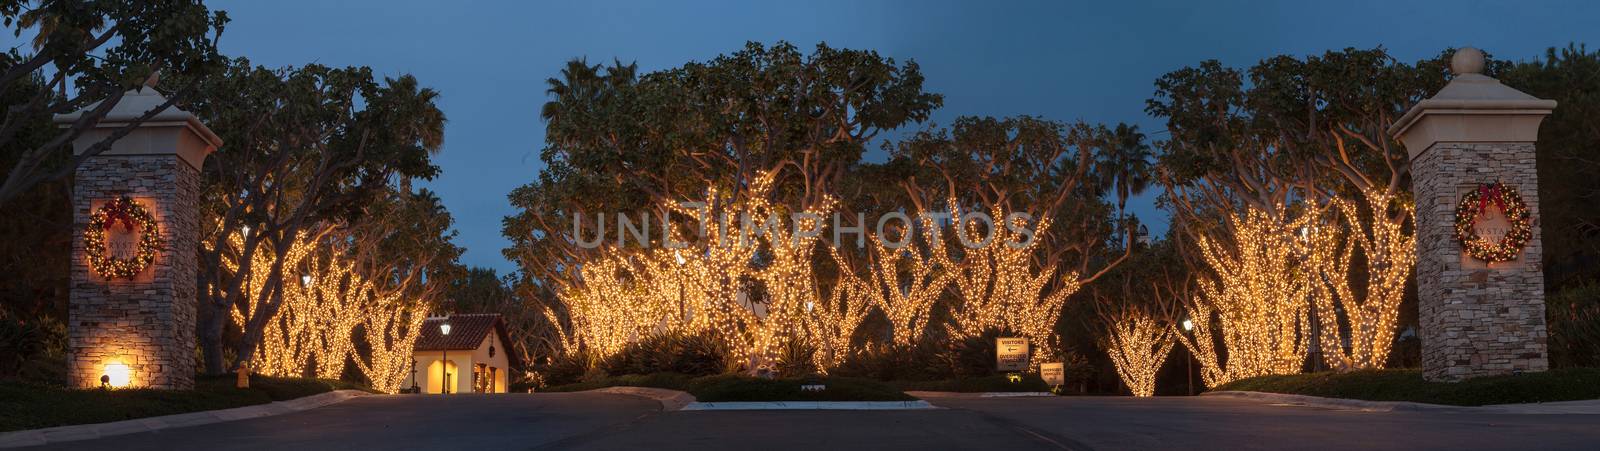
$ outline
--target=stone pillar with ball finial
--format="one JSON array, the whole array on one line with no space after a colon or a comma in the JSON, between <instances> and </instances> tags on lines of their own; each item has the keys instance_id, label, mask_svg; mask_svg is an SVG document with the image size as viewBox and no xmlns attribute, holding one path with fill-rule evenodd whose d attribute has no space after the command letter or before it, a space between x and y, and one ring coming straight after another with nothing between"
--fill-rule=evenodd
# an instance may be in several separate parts
<instances>
[{"instance_id":1,"label":"stone pillar with ball finial","mask_svg":"<svg viewBox=\"0 0 1600 451\"><path fill-rule=\"evenodd\" d=\"M1474 377L1541 371L1548 369L1538 189L1535 144L1541 122L1556 106L1556 101L1534 98L1483 74L1486 64L1484 52L1469 47L1456 50L1451 59L1452 80L1438 93L1410 108L1389 131L1408 148L1416 204L1417 270L1420 333L1424 376L1429 381L1458 381Z\"/></svg>"},{"instance_id":2,"label":"stone pillar with ball finial","mask_svg":"<svg viewBox=\"0 0 1600 451\"><path fill-rule=\"evenodd\" d=\"M74 172L72 260L68 314L68 386L78 387L191 389L195 383L196 263L200 215L198 207L202 162L223 142L193 115L172 105L139 122L139 118L168 102L154 87L156 79L153 75L146 85L126 93L97 124L72 143L77 156L101 147L105 150L84 160ZM95 103L80 111L56 116L55 121L66 128L100 105ZM107 147L102 142L125 131Z\"/></svg>"}]
</instances>

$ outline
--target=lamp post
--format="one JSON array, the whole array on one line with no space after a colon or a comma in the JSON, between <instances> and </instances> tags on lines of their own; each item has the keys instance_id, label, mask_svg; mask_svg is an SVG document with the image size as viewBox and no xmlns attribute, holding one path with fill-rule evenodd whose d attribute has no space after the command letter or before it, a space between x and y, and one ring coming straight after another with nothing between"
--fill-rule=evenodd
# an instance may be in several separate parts
<instances>
[{"instance_id":1,"label":"lamp post","mask_svg":"<svg viewBox=\"0 0 1600 451\"><path fill-rule=\"evenodd\" d=\"M1188 386L1189 396L1195 396L1194 389L1192 382L1193 381L1192 366L1194 359L1193 351L1191 349L1188 357L1186 360L1187 373L1186 384ZM1192 319L1184 319L1182 322L1182 326L1185 332L1192 332L1194 325Z\"/></svg>"},{"instance_id":2,"label":"lamp post","mask_svg":"<svg viewBox=\"0 0 1600 451\"><path fill-rule=\"evenodd\" d=\"M448 365L448 342L441 350L442 352L441 371L441 394L449 394L448 384L449 382ZM445 321L441 323L440 328L441 333L444 337L448 337L451 327L447 316Z\"/></svg>"}]
</instances>

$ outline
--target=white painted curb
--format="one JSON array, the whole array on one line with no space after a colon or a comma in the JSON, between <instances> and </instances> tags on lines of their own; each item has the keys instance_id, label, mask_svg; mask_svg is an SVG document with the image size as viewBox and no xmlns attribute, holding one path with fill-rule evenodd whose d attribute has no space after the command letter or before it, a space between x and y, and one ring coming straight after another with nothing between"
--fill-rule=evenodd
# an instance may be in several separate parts
<instances>
[{"instance_id":1,"label":"white painted curb","mask_svg":"<svg viewBox=\"0 0 1600 451\"><path fill-rule=\"evenodd\" d=\"M980 394L980 397L987 398L998 398L1021 397L1052 397L1056 395L1048 392L986 392Z\"/></svg>"},{"instance_id":2,"label":"white painted curb","mask_svg":"<svg viewBox=\"0 0 1600 451\"><path fill-rule=\"evenodd\" d=\"M785 402L694 402L687 405L681 410L690 411L736 410L912 410L939 409L925 401L846 401L830 402L826 401L818 402L797 401Z\"/></svg>"},{"instance_id":3,"label":"white painted curb","mask_svg":"<svg viewBox=\"0 0 1600 451\"><path fill-rule=\"evenodd\" d=\"M142 418L105 423L62 426L0 433L0 448L35 446L175 428L218 423L237 420L271 416L313 409L370 394L359 390L339 390L285 401L226 409Z\"/></svg>"}]
</instances>

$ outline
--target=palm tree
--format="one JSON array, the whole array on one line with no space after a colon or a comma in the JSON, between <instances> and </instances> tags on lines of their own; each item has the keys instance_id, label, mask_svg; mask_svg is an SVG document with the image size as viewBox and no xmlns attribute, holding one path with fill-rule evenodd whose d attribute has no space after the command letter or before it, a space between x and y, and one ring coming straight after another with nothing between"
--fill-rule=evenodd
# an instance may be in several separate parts
<instances>
[{"instance_id":1,"label":"palm tree","mask_svg":"<svg viewBox=\"0 0 1600 451\"><path fill-rule=\"evenodd\" d=\"M619 88L634 84L637 80L637 64L625 65L616 60L609 69L599 64L591 65L584 58L575 58L568 61L559 78L551 77L546 80L547 94L552 98L541 107L541 118L546 121L551 130L564 125L564 116L575 109L585 109L594 108L597 102L609 93Z\"/></svg>"},{"instance_id":2,"label":"palm tree","mask_svg":"<svg viewBox=\"0 0 1600 451\"><path fill-rule=\"evenodd\" d=\"M1101 192L1113 191L1117 198L1117 223L1119 231L1126 233L1125 208L1128 198L1142 193L1152 183L1154 153L1152 147L1147 144L1145 135L1139 131L1138 126L1120 123L1113 129L1108 129L1103 126L1098 130L1100 145L1100 153L1096 157L1096 165L1100 167L1096 172L1098 176L1097 185Z\"/></svg>"}]
</instances>

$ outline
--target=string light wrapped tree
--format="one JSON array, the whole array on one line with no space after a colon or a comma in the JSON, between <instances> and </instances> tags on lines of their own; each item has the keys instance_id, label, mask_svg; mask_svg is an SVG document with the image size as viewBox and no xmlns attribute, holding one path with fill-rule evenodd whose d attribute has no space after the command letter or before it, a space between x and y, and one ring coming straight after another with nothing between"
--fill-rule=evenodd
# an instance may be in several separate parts
<instances>
[{"instance_id":1,"label":"string light wrapped tree","mask_svg":"<svg viewBox=\"0 0 1600 451\"><path fill-rule=\"evenodd\" d=\"M947 326L952 337L965 340L993 330L1028 337L1036 356L1053 356L1059 344L1054 330L1066 298L1123 262L1132 253L1131 238L1125 233L1120 255L1103 253L1110 207L1085 184L1095 178L1095 155L1110 146L1109 129L1080 123L1070 125L1031 117L995 118L962 116L948 129L927 129L895 145L891 156L934 174L930 181L911 177L900 183L917 211L931 213L943 210L951 224L948 235L939 239L933 253L935 262L950 273L956 301L951 305L953 321ZM989 223L967 217L966 212L987 210ZM1102 265L1098 271L1089 271L1091 263ZM1030 359L1035 365L1044 359Z\"/></svg>"},{"instance_id":2,"label":"string light wrapped tree","mask_svg":"<svg viewBox=\"0 0 1600 451\"><path fill-rule=\"evenodd\" d=\"M893 343L897 346L910 346L922 338L933 312L933 308L951 280L951 272L937 260L942 250L934 248L938 241L939 227L928 214L921 214L921 231L907 223L898 240L904 244L892 249L886 237L873 233L869 236L871 262L869 266L871 286L865 291L890 322Z\"/></svg>"},{"instance_id":3,"label":"string light wrapped tree","mask_svg":"<svg viewBox=\"0 0 1600 451\"><path fill-rule=\"evenodd\" d=\"M1400 306L1405 294L1405 286L1415 265L1415 234L1404 228L1411 217L1411 206L1391 195L1380 192L1368 192L1365 197L1366 212L1359 211L1355 203L1335 198L1331 199L1333 219L1313 227L1308 233L1316 236L1310 243L1310 264L1317 272L1312 284L1323 361L1336 370L1377 369L1385 367L1397 333ZM1352 261L1359 251L1366 266L1365 296L1357 295L1352 283Z\"/></svg>"},{"instance_id":4,"label":"string light wrapped tree","mask_svg":"<svg viewBox=\"0 0 1600 451\"><path fill-rule=\"evenodd\" d=\"M1298 232L1308 226L1310 215L1292 213L1280 206L1277 215L1251 208L1226 220L1234 234L1226 241L1201 235L1198 245L1199 252L1212 275L1199 277L1200 297L1192 301L1186 311L1196 326L1191 336L1185 336L1184 343L1201 361L1206 384L1213 387L1237 379L1266 375L1298 373L1307 359L1312 331L1309 321L1312 268L1304 261L1307 245ZM1227 354L1225 360L1214 346L1218 334ZM1210 321L1214 313L1219 327L1212 327Z\"/></svg>"},{"instance_id":5,"label":"string light wrapped tree","mask_svg":"<svg viewBox=\"0 0 1600 451\"><path fill-rule=\"evenodd\" d=\"M1097 303L1097 310L1105 329L1102 335L1101 344L1108 354L1119 377L1136 397L1148 397L1154 395L1157 374L1177 342L1177 334L1169 317L1153 315L1144 308L1115 305L1117 301L1103 300Z\"/></svg>"}]
</instances>

